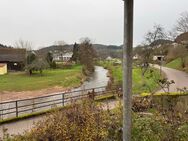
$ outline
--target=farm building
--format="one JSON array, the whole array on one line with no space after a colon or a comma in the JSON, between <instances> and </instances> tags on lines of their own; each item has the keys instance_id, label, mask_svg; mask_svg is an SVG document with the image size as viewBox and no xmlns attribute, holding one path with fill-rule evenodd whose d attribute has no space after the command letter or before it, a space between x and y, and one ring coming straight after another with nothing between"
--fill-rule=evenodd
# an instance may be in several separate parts
<instances>
[{"instance_id":1,"label":"farm building","mask_svg":"<svg viewBox=\"0 0 188 141\"><path fill-rule=\"evenodd\" d=\"M7 73L7 64L4 64L0 63L0 75L8 74Z\"/></svg>"},{"instance_id":2,"label":"farm building","mask_svg":"<svg viewBox=\"0 0 188 141\"><path fill-rule=\"evenodd\" d=\"M7 64L7 69L10 70L20 71L21 70L25 67L24 66L26 59L26 49L22 49L6 48L0 48L0 63Z\"/></svg>"}]
</instances>

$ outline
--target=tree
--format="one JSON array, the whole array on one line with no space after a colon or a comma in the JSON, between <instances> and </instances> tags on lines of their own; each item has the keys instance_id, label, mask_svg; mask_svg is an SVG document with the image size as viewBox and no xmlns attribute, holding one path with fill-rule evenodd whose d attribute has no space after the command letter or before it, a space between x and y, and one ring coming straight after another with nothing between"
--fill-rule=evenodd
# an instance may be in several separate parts
<instances>
[{"instance_id":1,"label":"tree","mask_svg":"<svg viewBox=\"0 0 188 141\"><path fill-rule=\"evenodd\" d=\"M36 58L37 57L35 53L36 52L31 51L27 53L27 65L31 64Z\"/></svg>"},{"instance_id":2,"label":"tree","mask_svg":"<svg viewBox=\"0 0 188 141\"><path fill-rule=\"evenodd\" d=\"M26 50L26 59L25 64L27 67L27 64L30 64L35 58L35 54L33 54L32 49L32 43L28 41L25 41L21 39L16 42L15 43L14 47L17 48L27 49Z\"/></svg>"},{"instance_id":3,"label":"tree","mask_svg":"<svg viewBox=\"0 0 188 141\"><path fill-rule=\"evenodd\" d=\"M50 67L51 68L55 69L56 68L56 64L54 60L53 62L53 56L52 52L48 52L46 56L46 60L48 63Z\"/></svg>"},{"instance_id":4,"label":"tree","mask_svg":"<svg viewBox=\"0 0 188 141\"><path fill-rule=\"evenodd\" d=\"M154 25L152 30L148 31L148 33L146 33L145 38L146 44L150 45L152 43L157 40L164 39L168 38L167 37L164 29L161 25Z\"/></svg>"},{"instance_id":5,"label":"tree","mask_svg":"<svg viewBox=\"0 0 188 141\"><path fill-rule=\"evenodd\" d=\"M142 72L142 76L144 76L147 71L149 67L149 63L151 62L153 53L154 51L153 47L157 45L156 44L166 41L164 40L167 39L167 35L164 29L161 25L154 25L152 30L148 31L145 36L145 39L142 50L141 51L141 55L140 53L141 59L139 60L140 62L140 64Z\"/></svg>"},{"instance_id":6,"label":"tree","mask_svg":"<svg viewBox=\"0 0 188 141\"><path fill-rule=\"evenodd\" d=\"M28 51L31 51L32 49L32 43L28 41L25 41L21 39L19 40L16 42L15 41L15 46L14 44L15 48L24 48Z\"/></svg>"},{"instance_id":7,"label":"tree","mask_svg":"<svg viewBox=\"0 0 188 141\"><path fill-rule=\"evenodd\" d=\"M33 73L33 71L39 71L42 76L42 74L43 70L49 68L49 65L46 60L39 58L36 59L30 64L26 66L26 69L29 70L29 74L32 75Z\"/></svg>"},{"instance_id":8,"label":"tree","mask_svg":"<svg viewBox=\"0 0 188 141\"><path fill-rule=\"evenodd\" d=\"M73 47L73 54L71 60L76 62L77 64L79 61L79 46L76 42Z\"/></svg>"},{"instance_id":9,"label":"tree","mask_svg":"<svg viewBox=\"0 0 188 141\"><path fill-rule=\"evenodd\" d=\"M83 66L83 72L87 75L93 72L94 72L94 58L96 57L96 53L92 46L92 45L91 41L87 38L84 39L83 38L79 47L79 53L80 63L83 64L84 68Z\"/></svg>"},{"instance_id":10,"label":"tree","mask_svg":"<svg viewBox=\"0 0 188 141\"><path fill-rule=\"evenodd\" d=\"M179 19L178 18L177 23L175 27L176 31L180 34L183 33L188 32L188 12L187 11L182 13L181 12Z\"/></svg>"}]
</instances>

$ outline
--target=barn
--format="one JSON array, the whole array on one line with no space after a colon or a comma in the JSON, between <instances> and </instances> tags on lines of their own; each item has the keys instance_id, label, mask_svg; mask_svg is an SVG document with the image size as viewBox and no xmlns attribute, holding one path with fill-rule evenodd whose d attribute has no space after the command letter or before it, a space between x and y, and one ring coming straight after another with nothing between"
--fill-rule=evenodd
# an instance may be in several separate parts
<instances>
[{"instance_id":1,"label":"barn","mask_svg":"<svg viewBox=\"0 0 188 141\"><path fill-rule=\"evenodd\" d=\"M24 67L26 59L26 49L22 49L8 48L0 48L0 63L3 64L7 64L7 68L10 72L11 70L14 71L20 71L24 69Z\"/></svg>"}]
</instances>

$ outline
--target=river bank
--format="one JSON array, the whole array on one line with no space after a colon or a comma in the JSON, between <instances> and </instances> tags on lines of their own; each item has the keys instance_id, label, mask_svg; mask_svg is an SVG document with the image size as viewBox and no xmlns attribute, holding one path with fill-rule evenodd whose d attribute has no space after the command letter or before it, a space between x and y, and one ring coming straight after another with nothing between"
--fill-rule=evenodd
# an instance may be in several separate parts
<instances>
[{"instance_id":1,"label":"river bank","mask_svg":"<svg viewBox=\"0 0 188 141\"><path fill-rule=\"evenodd\" d=\"M0 100L1 102L15 100L25 99L29 98L33 98L42 96L46 96L58 93L74 91L79 90L85 89L89 89L99 87L107 86L109 79L107 76L108 70L107 70L102 67L96 66L95 68L95 72L86 80L82 78L79 80L83 81L76 84L78 85L71 88L71 87L56 86L44 89L39 90L27 91L1 91L0 94ZM37 85L34 83L33 81L33 85ZM60 79L64 79L63 77ZM72 80L67 80L70 81Z\"/></svg>"}]
</instances>

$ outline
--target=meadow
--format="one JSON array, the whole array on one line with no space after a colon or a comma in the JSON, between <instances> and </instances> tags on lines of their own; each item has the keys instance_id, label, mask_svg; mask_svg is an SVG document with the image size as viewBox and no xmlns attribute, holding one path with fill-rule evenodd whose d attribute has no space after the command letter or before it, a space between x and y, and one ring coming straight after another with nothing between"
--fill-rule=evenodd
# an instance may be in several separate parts
<instances>
[{"instance_id":1,"label":"meadow","mask_svg":"<svg viewBox=\"0 0 188 141\"><path fill-rule=\"evenodd\" d=\"M9 73L6 75L4 75L0 76L0 91L25 91L38 90L56 86L59 86L64 88L68 88L75 87L80 85L82 80L84 77L82 73L82 66L80 66L76 65L69 69L54 69L44 70L42 76L40 74L36 73L35 73L31 76L30 76L24 72L19 72Z\"/></svg>"}]
</instances>

